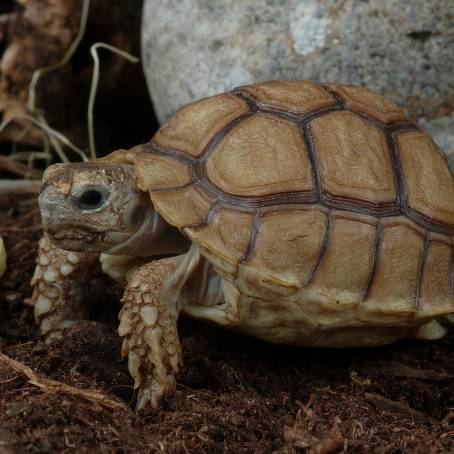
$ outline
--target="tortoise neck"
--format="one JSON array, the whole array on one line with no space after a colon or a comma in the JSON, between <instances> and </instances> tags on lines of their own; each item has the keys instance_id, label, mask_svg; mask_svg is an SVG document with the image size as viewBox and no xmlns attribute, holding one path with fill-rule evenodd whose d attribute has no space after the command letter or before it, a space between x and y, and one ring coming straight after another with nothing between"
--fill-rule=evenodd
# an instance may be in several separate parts
<instances>
[{"instance_id":1,"label":"tortoise neck","mask_svg":"<svg viewBox=\"0 0 454 454\"><path fill-rule=\"evenodd\" d=\"M144 257L151 257L181 254L188 249L188 242L178 230L168 224L160 215L157 211L151 207L147 211L144 217L144 221L138 230L124 242L108 250L105 254L114 255L122 255Z\"/></svg>"}]
</instances>

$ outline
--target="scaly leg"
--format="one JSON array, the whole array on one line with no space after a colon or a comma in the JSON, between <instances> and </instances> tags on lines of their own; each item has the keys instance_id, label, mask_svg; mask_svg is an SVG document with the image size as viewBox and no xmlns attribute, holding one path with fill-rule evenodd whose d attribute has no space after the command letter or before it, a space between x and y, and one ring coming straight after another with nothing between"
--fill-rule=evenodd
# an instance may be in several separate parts
<instances>
[{"instance_id":1,"label":"scaly leg","mask_svg":"<svg viewBox=\"0 0 454 454\"><path fill-rule=\"evenodd\" d=\"M31 284L34 288L32 299L34 306L35 318L40 327L41 334L46 337L46 341L61 338L63 331L79 320L83 319L88 309L85 294L86 287L94 268L98 263L99 254L70 252L62 250L53 245L46 234L40 241L36 268Z\"/></svg>"},{"instance_id":2,"label":"scaly leg","mask_svg":"<svg viewBox=\"0 0 454 454\"><path fill-rule=\"evenodd\" d=\"M139 268L131 276L123 298L124 305L119 316L120 321L119 334L124 337L122 352L123 356L128 356L128 368L135 382L134 386L139 392L136 410L143 409L149 402L155 409L161 399L175 390L175 375L179 369L181 361L181 351L176 324L181 305L181 291L184 285L194 272L202 259L197 247L192 247L186 254L171 258L155 261Z\"/></svg>"}]
</instances>

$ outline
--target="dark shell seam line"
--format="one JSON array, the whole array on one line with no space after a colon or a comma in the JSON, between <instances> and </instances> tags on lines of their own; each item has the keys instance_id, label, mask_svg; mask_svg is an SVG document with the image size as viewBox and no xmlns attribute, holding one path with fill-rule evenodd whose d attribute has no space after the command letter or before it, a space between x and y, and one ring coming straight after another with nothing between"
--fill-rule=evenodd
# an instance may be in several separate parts
<instances>
[{"instance_id":1,"label":"dark shell seam line","mask_svg":"<svg viewBox=\"0 0 454 454\"><path fill-rule=\"evenodd\" d=\"M397 121L393 122L383 122L376 118L364 112L357 111L347 106L345 100L334 89L323 84L319 85L332 96L336 100L338 104L342 109L353 113L372 123L376 126L381 129L386 129L395 127L399 127L405 124L408 125L409 129L420 129L414 123L408 122Z\"/></svg>"},{"instance_id":2,"label":"dark shell seam line","mask_svg":"<svg viewBox=\"0 0 454 454\"><path fill-rule=\"evenodd\" d=\"M208 195L225 203L232 205L247 206L253 208L260 208L266 206L283 203L312 203L317 202L317 199L312 192L306 192L282 193L265 196L252 197L244 196L235 196L224 192L216 186L205 180L199 179L197 174L194 175L198 183L199 187L203 189Z\"/></svg>"},{"instance_id":3,"label":"dark shell seam line","mask_svg":"<svg viewBox=\"0 0 454 454\"><path fill-rule=\"evenodd\" d=\"M256 208L256 213L253 219L249 241L243 256L239 262L240 264L245 263L251 258L254 252L256 247L257 239L261 230L262 222L261 216L259 208Z\"/></svg>"},{"instance_id":4,"label":"dark shell seam line","mask_svg":"<svg viewBox=\"0 0 454 454\"><path fill-rule=\"evenodd\" d=\"M219 201L216 200L210 208L205 218L202 222L195 224L191 224L183 227L183 229L187 229L196 230L202 228L206 226L211 222L215 215L220 205ZM195 186L197 190L197 185L195 185Z\"/></svg>"},{"instance_id":5,"label":"dark shell seam line","mask_svg":"<svg viewBox=\"0 0 454 454\"><path fill-rule=\"evenodd\" d=\"M381 218L378 218L376 226L374 246L373 249L372 261L369 275L367 284L360 303L364 303L368 297L373 284L378 266L380 246L381 244Z\"/></svg>"},{"instance_id":6,"label":"dark shell seam line","mask_svg":"<svg viewBox=\"0 0 454 454\"><path fill-rule=\"evenodd\" d=\"M319 86L325 91L331 95L336 101L336 102L342 109L346 109L346 105L344 100L336 91L329 87L325 84L320 84Z\"/></svg>"},{"instance_id":7,"label":"dark shell seam line","mask_svg":"<svg viewBox=\"0 0 454 454\"><path fill-rule=\"evenodd\" d=\"M377 217L380 216L386 217L393 216L398 216L400 213L400 206L395 203L372 204L361 199L349 199L342 197L337 197L331 196L331 194L325 191L324 196L321 200L322 204L327 207L336 209L347 210Z\"/></svg>"},{"instance_id":8,"label":"dark shell seam line","mask_svg":"<svg viewBox=\"0 0 454 454\"><path fill-rule=\"evenodd\" d=\"M204 164L206 161L216 149L219 144L227 135L230 131L255 114L255 111L248 111L239 115L218 131L205 147L198 157L198 168L199 166L205 175Z\"/></svg>"},{"instance_id":9,"label":"dark shell seam line","mask_svg":"<svg viewBox=\"0 0 454 454\"><path fill-rule=\"evenodd\" d=\"M426 273L428 252L430 244L430 237L429 233L426 233L424 240L421 257L420 258L420 262L418 272L414 306L417 311L420 307L420 302L422 285L425 274Z\"/></svg>"},{"instance_id":10,"label":"dark shell seam line","mask_svg":"<svg viewBox=\"0 0 454 454\"><path fill-rule=\"evenodd\" d=\"M187 153L177 149L163 148L151 142L150 142L143 145L146 150L154 154L161 156L170 157L191 167L197 164L197 159Z\"/></svg>"},{"instance_id":11,"label":"dark shell seam line","mask_svg":"<svg viewBox=\"0 0 454 454\"><path fill-rule=\"evenodd\" d=\"M328 246L330 239L332 228L332 213L330 209L327 214L327 220L326 220L324 236L318 257L310 274L306 282L303 286L303 289L310 284L313 280L327 252Z\"/></svg>"},{"instance_id":12,"label":"dark shell seam line","mask_svg":"<svg viewBox=\"0 0 454 454\"><path fill-rule=\"evenodd\" d=\"M196 185L195 181L192 180L187 183L183 185L167 188L150 189L148 190L154 193L162 193L180 191Z\"/></svg>"},{"instance_id":13,"label":"dark shell seam line","mask_svg":"<svg viewBox=\"0 0 454 454\"><path fill-rule=\"evenodd\" d=\"M393 134L391 134L385 130L386 140L388 148L390 155L391 164L393 168L393 172L395 177L396 192L399 199L400 210L405 212L407 207L406 198L406 194L405 183L403 175L402 168L396 142L395 142Z\"/></svg>"},{"instance_id":14,"label":"dark shell seam line","mask_svg":"<svg viewBox=\"0 0 454 454\"><path fill-rule=\"evenodd\" d=\"M253 95L244 90L233 91L233 95L241 99L247 103L253 113L263 113L278 117L300 125L308 123L313 119L321 115L329 112L342 110L342 106L337 104L333 106L323 107L313 109L303 114L298 114L262 105L257 101Z\"/></svg>"},{"instance_id":15,"label":"dark shell seam line","mask_svg":"<svg viewBox=\"0 0 454 454\"><path fill-rule=\"evenodd\" d=\"M307 149L308 156L311 163L311 170L314 186L319 200L321 201L323 198L323 194L321 184L320 169L311 133L307 125L299 126L299 130Z\"/></svg>"},{"instance_id":16,"label":"dark shell seam line","mask_svg":"<svg viewBox=\"0 0 454 454\"><path fill-rule=\"evenodd\" d=\"M454 226L447 225L440 223L436 221L431 218L429 218L407 206L404 212L407 217L413 222L425 230L449 236L454 236Z\"/></svg>"}]
</instances>

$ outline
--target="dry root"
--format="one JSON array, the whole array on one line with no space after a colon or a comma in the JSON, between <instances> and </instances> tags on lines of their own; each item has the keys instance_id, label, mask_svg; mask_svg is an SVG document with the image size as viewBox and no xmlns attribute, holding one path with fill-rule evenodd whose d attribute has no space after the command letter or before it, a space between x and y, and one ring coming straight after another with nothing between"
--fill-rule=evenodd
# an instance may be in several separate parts
<instances>
[{"instance_id":1,"label":"dry root","mask_svg":"<svg viewBox=\"0 0 454 454\"><path fill-rule=\"evenodd\" d=\"M0 197L6 196L31 194L33 195L38 193L41 185L41 182L37 180L16 180L2 179L0 182Z\"/></svg>"},{"instance_id":2,"label":"dry root","mask_svg":"<svg viewBox=\"0 0 454 454\"><path fill-rule=\"evenodd\" d=\"M6 270L6 252L2 238L0 236L0 277L3 275Z\"/></svg>"},{"instance_id":3,"label":"dry root","mask_svg":"<svg viewBox=\"0 0 454 454\"><path fill-rule=\"evenodd\" d=\"M128 408L122 403L111 399L99 391L95 390L85 390L73 387L64 383L41 376L34 371L28 366L5 355L0 353L0 364L4 364L17 372L26 376L30 384L34 385L46 392L59 394L60 393L66 394L75 397L81 398L109 409L123 409Z\"/></svg>"}]
</instances>

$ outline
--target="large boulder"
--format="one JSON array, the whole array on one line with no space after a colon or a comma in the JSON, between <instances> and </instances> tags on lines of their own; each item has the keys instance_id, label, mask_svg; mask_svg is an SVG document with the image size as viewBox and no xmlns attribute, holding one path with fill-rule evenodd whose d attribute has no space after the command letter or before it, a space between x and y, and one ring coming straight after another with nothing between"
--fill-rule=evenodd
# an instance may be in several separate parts
<instances>
[{"instance_id":1,"label":"large boulder","mask_svg":"<svg viewBox=\"0 0 454 454\"><path fill-rule=\"evenodd\" d=\"M163 122L180 106L195 99L224 91L238 85L270 79L312 79L316 81L334 81L361 85L381 93L404 107L413 118L421 119L427 129L445 146L454 148L454 116L450 115L454 110L454 34L454 2L441 0L415 0L408 2L389 0L381 2L352 0L145 0L142 35L143 63L148 84L159 120Z\"/></svg>"}]
</instances>

